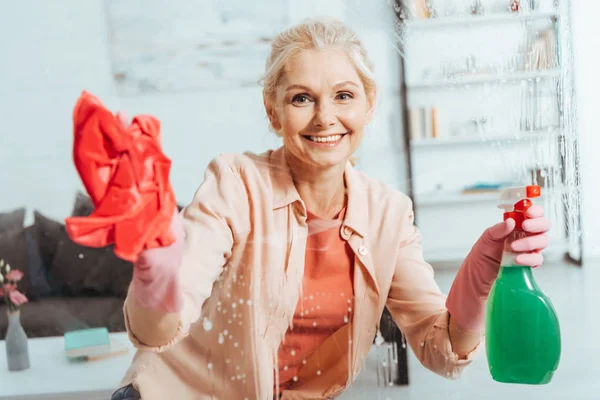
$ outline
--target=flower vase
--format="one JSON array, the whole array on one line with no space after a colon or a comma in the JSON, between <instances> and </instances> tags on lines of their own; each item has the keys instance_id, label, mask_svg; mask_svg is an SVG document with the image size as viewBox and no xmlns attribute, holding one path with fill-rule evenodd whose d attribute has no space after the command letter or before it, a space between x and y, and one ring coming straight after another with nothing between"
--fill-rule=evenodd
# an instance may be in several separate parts
<instances>
[{"instance_id":1,"label":"flower vase","mask_svg":"<svg viewBox=\"0 0 600 400\"><path fill-rule=\"evenodd\" d=\"M20 321L20 311L15 311L11 312L7 312L8 318L8 327L5 339L7 362L9 371L17 371L24 370L30 367L28 344L28 339Z\"/></svg>"}]
</instances>

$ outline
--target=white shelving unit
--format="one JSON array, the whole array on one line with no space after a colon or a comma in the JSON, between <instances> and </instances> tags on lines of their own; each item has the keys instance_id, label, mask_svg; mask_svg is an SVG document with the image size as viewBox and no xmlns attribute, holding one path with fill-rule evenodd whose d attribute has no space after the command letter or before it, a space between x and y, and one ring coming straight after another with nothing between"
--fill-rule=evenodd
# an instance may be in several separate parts
<instances>
[{"instance_id":1,"label":"white shelving unit","mask_svg":"<svg viewBox=\"0 0 600 400\"><path fill-rule=\"evenodd\" d=\"M470 131L463 133L459 128L442 127L445 133L435 138L421 138L406 131L411 173L409 177L416 216L416 222L423 235L423 247L426 258L431 262L450 261L465 256L484 229L502 219L502 212L497 206L502 190L463 193L463 189L479 183L517 182L521 185L538 184L542 185L542 197L536 201L543 204L554 226L551 238L552 247L545 254L563 255L566 247L565 212L561 175L560 143L565 134L562 124L559 86L564 73L560 50L563 41L559 27L561 16L561 11L512 13L450 17L406 21L404 28L405 40L404 68L407 108L441 108L454 120L446 123L470 125ZM529 64L530 57L515 67L514 58L529 56L539 32L547 29L555 36L556 46L542 68ZM536 98L536 113L547 112L542 126L523 130L522 121L524 99ZM543 182L533 182L534 170L546 171L549 177ZM478 129L473 124L480 118L494 121L494 126ZM538 100L543 98L551 103L556 101L556 107L543 111ZM546 85L548 92L536 91L533 97L524 88ZM461 66L460 60L477 61L475 66ZM533 33L532 41L522 35ZM442 130L438 119L436 129ZM447 68L439 63L451 64Z\"/></svg>"}]
</instances>

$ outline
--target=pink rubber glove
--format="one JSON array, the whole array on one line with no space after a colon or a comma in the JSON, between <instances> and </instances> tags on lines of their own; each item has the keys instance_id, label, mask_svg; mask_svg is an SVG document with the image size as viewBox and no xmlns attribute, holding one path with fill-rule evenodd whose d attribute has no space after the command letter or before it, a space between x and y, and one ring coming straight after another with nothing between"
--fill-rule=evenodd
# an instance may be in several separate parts
<instances>
[{"instance_id":1,"label":"pink rubber glove","mask_svg":"<svg viewBox=\"0 0 600 400\"><path fill-rule=\"evenodd\" d=\"M504 244L504 239L515 229L515 220L508 219L487 229L477 241L464 261L454 281L446 301L446 306L451 316L462 329L475 332L480 332L484 330L485 322L485 310L487 298L493 284L498 275ZM549 239L546 233L551 227L551 222L544 215L544 209L540 206L534 205L527 210L526 215L529 219L525 220L522 225L524 231L529 235L512 243L512 251L519 254L515 258L515 262L520 265L535 267L540 266L543 262L541 251L549 245Z\"/></svg>"},{"instance_id":2,"label":"pink rubber glove","mask_svg":"<svg viewBox=\"0 0 600 400\"><path fill-rule=\"evenodd\" d=\"M176 211L172 219L170 228L175 238L175 242L169 246L143 250L134 265L133 276L130 291L131 296L140 306L157 311L173 313L181 310L183 302L181 292L179 278L179 268L181 261L184 247L185 235L182 216Z\"/></svg>"}]
</instances>

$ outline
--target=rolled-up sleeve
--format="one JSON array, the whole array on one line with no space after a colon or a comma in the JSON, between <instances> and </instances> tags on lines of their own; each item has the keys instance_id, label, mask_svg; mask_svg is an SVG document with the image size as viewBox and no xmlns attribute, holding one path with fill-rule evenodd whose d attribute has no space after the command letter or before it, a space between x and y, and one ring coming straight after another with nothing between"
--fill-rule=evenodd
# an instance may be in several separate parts
<instances>
[{"instance_id":1,"label":"rolled-up sleeve","mask_svg":"<svg viewBox=\"0 0 600 400\"><path fill-rule=\"evenodd\" d=\"M396 267L387 301L387 306L392 316L405 336L412 350L423 365L430 370L449 379L457 379L465 367L470 364L478 353L481 343L464 359L460 359L452 350L449 331L449 322L450 316L445 306L446 297L440 290L434 278L433 268L424 259L421 244L421 236L418 229L414 224L414 214L411 206L404 216L402 232L402 240L398 251Z\"/></svg>"},{"instance_id":2,"label":"rolled-up sleeve","mask_svg":"<svg viewBox=\"0 0 600 400\"><path fill-rule=\"evenodd\" d=\"M248 231L249 221L248 196L238 172L228 161L228 156L220 156L212 161L206 170L203 183L199 186L190 205L183 210L185 237L185 246L179 272L179 276L183 298L183 307L179 314L179 324L176 335L160 346L147 346L139 340L130 323L131 312L139 313L135 318L144 318L143 313L152 312L136 306L128 307L127 305L132 299L127 297L124 308L125 323L130 339L136 347L152 351L163 351L186 335L190 325L200 317L203 303L210 296L213 285L222 272L230 257L236 237ZM157 337L166 337L160 332L156 332Z\"/></svg>"}]
</instances>

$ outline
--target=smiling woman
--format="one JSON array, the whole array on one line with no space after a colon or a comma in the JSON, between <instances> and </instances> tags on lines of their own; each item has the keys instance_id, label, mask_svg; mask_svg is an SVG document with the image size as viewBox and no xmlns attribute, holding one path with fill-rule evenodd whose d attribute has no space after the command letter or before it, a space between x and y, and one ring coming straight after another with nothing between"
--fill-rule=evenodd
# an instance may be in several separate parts
<instances>
[{"instance_id":1,"label":"smiling woman","mask_svg":"<svg viewBox=\"0 0 600 400\"><path fill-rule=\"evenodd\" d=\"M140 349L123 382L125 386L112 397L116 400L138 390L143 399L185 398L328 399L337 396L352 383L366 360L382 313L386 305L423 366L445 377L456 378L470 362L481 339L485 299L497 274L505 238L516 226L512 218L487 229L464 261L447 300L438 288L430 265L423 259L419 232L414 223L413 205L407 196L355 170L349 160L360 144L373 114L376 92L371 63L356 34L341 22L317 18L292 27L277 36L267 62L264 83L264 106L273 130L284 139L282 148L257 155L250 153L226 155L213 159L190 205L174 217L171 227L177 242L172 246L142 251L138 258L125 306L125 320L132 341ZM529 238L515 242L516 263L539 266L549 224L541 207L530 207Z\"/></svg>"}]
</instances>

